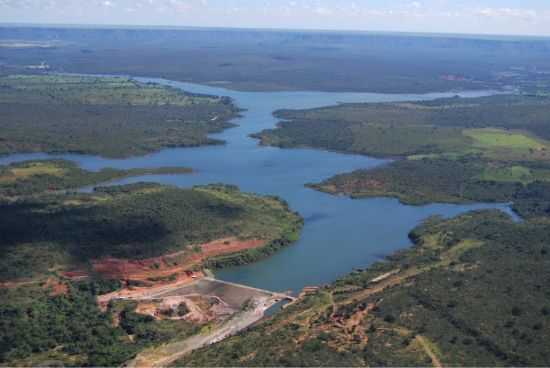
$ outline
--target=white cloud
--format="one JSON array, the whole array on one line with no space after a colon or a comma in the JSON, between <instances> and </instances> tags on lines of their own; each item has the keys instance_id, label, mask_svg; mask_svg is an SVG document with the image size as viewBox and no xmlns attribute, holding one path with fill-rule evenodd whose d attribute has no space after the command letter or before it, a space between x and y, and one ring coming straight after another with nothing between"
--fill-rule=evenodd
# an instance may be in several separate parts
<instances>
[{"instance_id":1,"label":"white cloud","mask_svg":"<svg viewBox=\"0 0 550 368\"><path fill-rule=\"evenodd\" d=\"M483 8L474 11L474 14L480 16L491 18L513 18L527 20L535 20L538 16L537 12L531 9L517 8Z\"/></svg>"},{"instance_id":2,"label":"white cloud","mask_svg":"<svg viewBox=\"0 0 550 368\"><path fill-rule=\"evenodd\" d=\"M451 32L550 34L550 0L529 0L406 0L383 1L379 0L0 0L0 22L48 22L61 23L76 22L91 23L177 25L300 28L357 29Z\"/></svg>"}]
</instances>

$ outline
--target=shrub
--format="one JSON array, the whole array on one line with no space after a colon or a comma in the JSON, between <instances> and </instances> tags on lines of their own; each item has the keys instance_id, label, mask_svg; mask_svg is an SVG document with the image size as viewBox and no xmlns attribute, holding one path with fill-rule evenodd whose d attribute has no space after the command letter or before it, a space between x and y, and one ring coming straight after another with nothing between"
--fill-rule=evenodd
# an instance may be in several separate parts
<instances>
[{"instance_id":1,"label":"shrub","mask_svg":"<svg viewBox=\"0 0 550 368\"><path fill-rule=\"evenodd\" d=\"M513 307L511 312L513 316L518 317L522 315L523 311L519 307L515 306L516 307Z\"/></svg>"}]
</instances>

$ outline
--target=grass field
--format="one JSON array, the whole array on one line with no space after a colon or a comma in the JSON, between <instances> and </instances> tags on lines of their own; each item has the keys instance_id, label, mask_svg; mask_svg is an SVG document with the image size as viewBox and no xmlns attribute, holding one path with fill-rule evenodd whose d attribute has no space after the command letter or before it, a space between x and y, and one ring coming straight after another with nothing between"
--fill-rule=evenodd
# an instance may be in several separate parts
<instances>
[{"instance_id":1,"label":"grass field","mask_svg":"<svg viewBox=\"0 0 550 368\"><path fill-rule=\"evenodd\" d=\"M487 128L482 129L466 129L462 133L473 140L472 147L467 149L467 152L479 152L485 156L495 160L507 161L514 160L543 160L548 161L550 157L547 153L550 153L550 144L546 141L529 135L525 133L507 131L499 129Z\"/></svg>"},{"instance_id":2,"label":"grass field","mask_svg":"<svg viewBox=\"0 0 550 368\"><path fill-rule=\"evenodd\" d=\"M475 147L484 148L503 148L527 150L541 150L547 148L548 146L537 139L529 137L524 134L505 131L498 129L472 129L463 131L463 134L473 139Z\"/></svg>"},{"instance_id":3,"label":"grass field","mask_svg":"<svg viewBox=\"0 0 550 368\"><path fill-rule=\"evenodd\" d=\"M547 117L550 113L550 99L530 96L493 96L478 98L454 98L423 102L393 103L348 104L304 110L279 110L275 115L285 120L275 129L266 130L254 135L262 144L283 147L310 147L370 155L378 157L441 158L459 159L471 155L481 155L490 159L502 161L527 160L550 161L550 143L543 138L550 137L550 130Z\"/></svg>"}]
</instances>

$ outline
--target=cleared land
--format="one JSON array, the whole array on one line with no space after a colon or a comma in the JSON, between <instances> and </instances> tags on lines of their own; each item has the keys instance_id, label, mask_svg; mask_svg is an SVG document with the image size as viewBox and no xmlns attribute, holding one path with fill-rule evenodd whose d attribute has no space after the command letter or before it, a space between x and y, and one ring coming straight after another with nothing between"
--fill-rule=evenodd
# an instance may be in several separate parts
<instances>
[{"instance_id":1,"label":"cleared land","mask_svg":"<svg viewBox=\"0 0 550 368\"><path fill-rule=\"evenodd\" d=\"M143 351L134 359L126 364L131 367L161 367L172 364L180 358L200 348L219 342L244 330L263 318L264 312L279 300L281 296L274 296L269 293L233 285L227 285L214 280L201 280L190 287L200 290L200 295L207 295L214 294L221 303L225 302L225 298L229 297L233 305L228 308L232 311L224 318L218 319L208 325L200 332L186 339ZM187 292L187 290L176 290L178 294Z\"/></svg>"},{"instance_id":2,"label":"cleared land","mask_svg":"<svg viewBox=\"0 0 550 368\"><path fill-rule=\"evenodd\" d=\"M0 168L0 187L4 196L0 198L0 342L0 364L29 366L46 364L53 360L76 366L114 366L129 360L145 349L171 342L180 341L222 323L237 312L242 301L226 296L221 300L213 289L210 296L197 290L195 295L163 296L156 302L146 296L173 291L204 276L201 269L206 265L220 267L224 265L252 262L296 241L302 226L302 219L279 198L242 193L236 187L219 185L204 186L187 189L144 183L122 186L98 187L91 193L76 193L64 189L122 176L160 172L188 172L188 169L170 168L125 171L109 170L91 173L63 161L41 161L16 164ZM221 338L238 331L261 318L263 306L272 303L263 299L243 318L222 326L215 336Z\"/></svg>"},{"instance_id":3,"label":"cleared land","mask_svg":"<svg viewBox=\"0 0 550 368\"><path fill-rule=\"evenodd\" d=\"M305 296L269 320L258 325L247 332L195 352L177 362L178 366L425 366L450 366L547 365L550 359L546 344L550 336L550 308L547 290L543 286L549 278L548 224L514 223L507 216L495 211L481 211L446 220L434 217L410 233L415 246L365 270L357 270L326 288Z\"/></svg>"},{"instance_id":4,"label":"cleared land","mask_svg":"<svg viewBox=\"0 0 550 368\"><path fill-rule=\"evenodd\" d=\"M0 154L20 152L68 152L94 154L110 157L125 157L149 153L168 147L182 147L224 143L210 138L206 135L234 126L227 122L237 115L238 111L228 98L190 94L171 88L148 83L141 83L125 78L109 78L51 75L13 75L0 78L0 113L2 117L2 130L0 134Z\"/></svg>"}]
</instances>

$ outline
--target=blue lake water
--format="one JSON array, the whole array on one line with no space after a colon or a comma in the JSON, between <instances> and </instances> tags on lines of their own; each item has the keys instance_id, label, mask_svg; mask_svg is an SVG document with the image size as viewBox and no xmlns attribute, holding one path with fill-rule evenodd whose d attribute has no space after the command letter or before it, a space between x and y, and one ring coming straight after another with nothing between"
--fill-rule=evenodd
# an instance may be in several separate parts
<instances>
[{"instance_id":1,"label":"blue lake water","mask_svg":"<svg viewBox=\"0 0 550 368\"><path fill-rule=\"evenodd\" d=\"M113 185L141 181L152 181L184 187L212 183L236 184L244 191L277 195L283 198L306 219L301 240L269 258L253 264L220 270L215 274L220 279L272 290L300 290L303 286L328 283L356 268L363 268L391 253L410 245L407 235L412 228L430 215L454 216L473 209L498 208L514 216L507 204L446 205L436 204L418 207L402 205L397 200L384 198L355 200L340 196L332 196L305 188L304 183L317 182L340 173L384 164L388 161L357 155L349 155L310 149L282 149L258 146L257 141L247 135L275 126L277 121L272 115L272 111L283 108L310 108L336 104L340 102L378 102L422 100L459 95L466 97L486 95L492 92L437 93L421 95L403 94L399 95L364 93L284 92L241 92L213 87L155 79L135 78L144 81L153 81L166 84L192 92L231 96L239 107L246 109L235 122L240 126L211 136L227 141L227 145L195 148L168 149L147 156L118 160L91 156L66 154L62 155L24 154L0 157L0 164L31 159L65 158L76 162L86 169L97 170L106 167L123 168L174 166L190 167L196 170L195 174L149 176L117 180Z\"/></svg>"}]
</instances>

